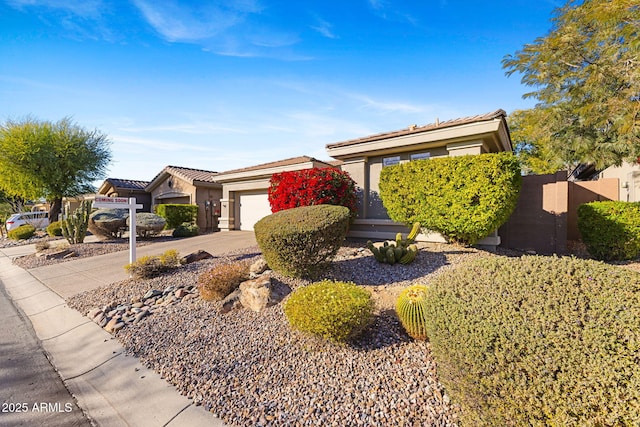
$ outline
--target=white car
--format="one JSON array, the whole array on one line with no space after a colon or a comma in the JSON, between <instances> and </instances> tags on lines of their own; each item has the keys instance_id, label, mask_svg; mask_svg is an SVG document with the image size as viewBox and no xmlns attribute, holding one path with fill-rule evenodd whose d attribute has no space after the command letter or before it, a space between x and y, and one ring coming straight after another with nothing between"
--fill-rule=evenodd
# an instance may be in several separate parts
<instances>
[{"instance_id":1,"label":"white car","mask_svg":"<svg viewBox=\"0 0 640 427\"><path fill-rule=\"evenodd\" d=\"M24 212L22 213L13 214L6 222L6 230L9 231L18 227L25 224L29 224L33 225L37 229L44 229L49 225L48 212Z\"/></svg>"}]
</instances>

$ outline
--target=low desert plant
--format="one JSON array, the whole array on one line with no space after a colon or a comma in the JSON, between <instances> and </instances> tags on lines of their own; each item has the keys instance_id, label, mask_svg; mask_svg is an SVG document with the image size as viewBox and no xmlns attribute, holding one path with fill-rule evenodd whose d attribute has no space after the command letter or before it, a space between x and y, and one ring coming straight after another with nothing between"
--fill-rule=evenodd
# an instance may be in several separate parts
<instances>
[{"instance_id":1,"label":"low desert plant","mask_svg":"<svg viewBox=\"0 0 640 427\"><path fill-rule=\"evenodd\" d=\"M237 288L241 282L249 278L249 272L250 262L247 261L243 262L237 262L217 265L217 266L201 274L198 278L197 284L201 297L206 300L218 301L223 299Z\"/></svg>"},{"instance_id":2,"label":"low desert plant","mask_svg":"<svg viewBox=\"0 0 640 427\"><path fill-rule=\"evenodd\" d=\"M34 235L36 230L35 227L29 224L25 224L11 230L7 233L7 237L14 240L25 240L30 238Z\"/></svg>"},{"instance_id":3,"label":"low desert plant","mask_svg":"<svg viewBox=\"0 0 640 427\"><path fill-rule=\"evenodd\" d=\"M46 229L47 234L52 237L57 237L62 236L62 229L61 222L59 221L54 221L49 224Z\"/></svg>"},{"instance_id":4,"label":"low desert plant","mask_svg":"<svg viewBox=\"0 0 640 427\"><path fill-rule=\"evenodd\" d=\"M601 260L623 260L636 258L640 253L640 203L633 203L617 201L597 201L579 205L578 210L578 225L584 244L592 257Z\"/></svg>"},{"instance_id":5,"label":"low desert plant","mask_svg":"<svg viewBox=\"0 0 640 427\"><path fill-rule=\"evenodd\" d=\"M197 236L199 233L199 229L197 225L188 223L183 223L174 229L172 236L176 238Z\"/></svg>"},{"instance_id":6,"label":"low desert plant","mask_svg":"<svg viewBox=\"0 0 640 427\"><path fill-rule=\"evenodd\" d=\"M254 230L257 242L261 249L264 258L272 269L286 276L297 277L313 277L327 267L345 239L350 219L350 212L348 208L342 206L326 205L316 205L283 210L263 218L254 225Z\"/></svg>"},{"instance_id":7,"label":"low desert plant","mask_svg":"<svg viewBox=\"0 0 640 427\"><path fill-rule=\"evenodd\" d=\"M36 242L35 247L36 251L39 252L49 249L51 247L49 242L47 241L38 241L40 242Z\"/></svg>"},{"instance_id":8,"label":"low desert plant","mask_svg":"<svg viewBox=\"0 0 640 427\"><path fill-rule=\"evenodd\" d=\"M373 317L374 303L370 293L366 290L352 283L324 280L298 289L291 293L284 305L284 312L292 328L326 338L333 341L343 342L356 337L361 334L370 323Z\"/></svg>"},{"instance_id":9,"label":"low desert plant","mask_svg":"<svg viewBox=\"0 0 640 427\"><path fill-rule=\"evenodd\" d=\"M127 209L100 209L90 214L88 226L88 230L93 234L108 239L120 238L122 234L122 230L126 227L126 222L129 212Z\"/></svg>"},{"instance_id":10,"label":"low desert plant","mask_svg":"<svg viewBox=\"0 0 640 427\"><path fill-rule=\"evenodd\" d=\"M428 286L425 313L427 332L438 367L440 379L462 410L462 425L487 426L637 426L640 419L640 300L640 273L594 261L571 258L525 256L521 258L489 257L471 262L437 276Z\"/></svg>"},{"instance_id":11,"label":"low desert plant","mask_svg":"<svg viewBox=\"0 0 640 427\"><path fill-rule=\"evenodd\" d=\"M179 254L175 249L170 249L159 255L143 256L139 258L133 263L125 265L125 269L133 278L149 278L157 276L180 266L180 259Z\"/></svg>"}]
</instances>

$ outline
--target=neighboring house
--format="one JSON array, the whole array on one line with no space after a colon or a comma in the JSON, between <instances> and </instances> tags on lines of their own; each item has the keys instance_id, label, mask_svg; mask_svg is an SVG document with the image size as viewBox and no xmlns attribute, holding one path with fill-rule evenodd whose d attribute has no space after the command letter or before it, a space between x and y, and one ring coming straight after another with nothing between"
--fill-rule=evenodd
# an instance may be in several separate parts
<instances>
[{"instance_id":1,"label":"neighboring house","mask_svg":"<svg viewBox=\"0 0 640 427\"><path fill-rule=\"evenodd\" d=\"M630 202L640 202L640 164L624 162L620 167L613 166L601 171L598 175L598 179L617 178L619 182L619 200Z\"/></svg>"},{"instance_id":2,"label":"neighboring house","mask_svg":"<svg viewBox=\"0 0 640 427\"><path fill-rule=\"evenodd\" d=\"M492 113L435 123L424 126L413 125L405 129L327 145L326 150L331 157L342 161L341 169L349 173L359 188L359 209L358 216L350 230L350 236L356 237L385 239L394 237L398 231L407 232L406 227L390 220L380 198L378 191L380 172L386 166L419 159L508 151L512 151L512 145L506 121L506 113L502 109ZM495 246L500 243L499 235L495 234L478 243ZM444 241L441 236L433 234L419 236L421 240Z\"/></svg>"},{"instance_id":3,"label":"neighboring house","mask_svg":"<svg viewBox=\"0 0 640 427\"><path fill-rule=\"evenodd\" d=\"M332 163L325 162L306 156L297 157L219 173L215 178L216 182L222 184L221 215L219 223L219 228L224 231L237 230L252 230L255 223L265 216L270 215L271 210L268 198L268 190L272 174L279 172L315 168L334 167Z\"/></svg>"},{"instance_id":4,"label":"neighboring house","mask_svg":"<svg viewBox=\"0 0 640 427\"><path fill-rule=\"evenodd\" d=\"M109 197L124 197L128 198L135 197L138 204L142 204L143 208L138 211L141 212L151 212L151 195L145 191L146 186L149 185L149 181L131 180L111 178L107 178L100 187L97 194Z\"/></svg>"},{"instance_id":5,"label":"neighboring house","mask_svg":"<svg viewBox=\"0 0 640 427\"><path fill-rule=\"evenodd\" d=\"M151 180L145 188L146 192L150 194L152 211L158 204L190 204L198 206L197 226L204 231L217 230L220 201L222 194L222 186L216 179L218 173L210 171L174 166L167 166Z\"/></svg>"}]
</instances>

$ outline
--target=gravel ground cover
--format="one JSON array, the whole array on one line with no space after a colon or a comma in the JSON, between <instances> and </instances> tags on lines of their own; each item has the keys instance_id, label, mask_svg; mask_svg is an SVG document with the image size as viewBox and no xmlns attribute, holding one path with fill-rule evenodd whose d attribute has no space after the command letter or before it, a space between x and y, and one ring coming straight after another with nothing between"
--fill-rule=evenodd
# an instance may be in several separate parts
<instances>
[{"instance_id":1,"label":"gravel ground cover","mask_svg":"<svg viewBox=\"0 0 640 427\"><path fill-rule=\"evenodd\" d=\"M379 264L361 243L350 243L343 247L324 277L352 281L369 289L376 300L376 316L373 324L357 341L344 345L334 344L292 331L289 327L280 303L259 313L242 309L223 314L221 303L206 302L198 297L180 300L118 331L116 335L128 352L159 373L183 394L224 420L228 425L247 426L365 425L370 426L456 426L457 414L437 377L436 364L431 356L428 342L415 342L405 334L393 311L396 296L408 283L425 283L441 271L480 256L496 256L488 252L448 245L422 244L419 256L408 266ZM97 307L115 306L137 300L151 289L195 286L198 275L217 264L257 258L261 253L255 247L189 265L161 277L145 280L127 280L74 296L67 301L69 305L84 314ZM279 286L293 290L310 282L272 274L272 279Z\"/></svg>"}]
</instances>

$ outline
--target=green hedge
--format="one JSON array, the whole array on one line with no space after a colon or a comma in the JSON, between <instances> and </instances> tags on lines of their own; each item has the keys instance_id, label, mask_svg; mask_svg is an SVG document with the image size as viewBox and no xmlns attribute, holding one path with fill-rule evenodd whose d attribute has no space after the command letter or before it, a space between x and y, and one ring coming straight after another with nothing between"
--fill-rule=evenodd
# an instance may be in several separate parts
<instances>
[{"instance_id":1,"label":"green hedge","mask_svg":"<svg viewBox=\"0 0 640 427\"><path fill-rule=\"evenodd\" d=\"M517 203L521 184L521 171L519 161L512 153L499 153L428 159L410 162L382 168L379 186L381 198L390 218L395 221L409 225L419 221L423 228L438 232L454 241L466 244L473 244L487 236L508 220Z\"/></svg>"},{"instance_id":2,"label":"green hedge","mask_svg":"<svg viewBox=\"0 0 640 427\"><path fill-rule=\"evenodd\" d=\"M326 268L346 237L348 227L350 219L350 212L348 208L342 206L328 205L314 205L280 211L263 218L254 225L254 230L257 242L270 268L287 276L296 277L314 277L319 272Z\"/></svg>"},{"instance_id":3,"label":"green hedge","mask_svg":"<svg viewBox=\"0 0 640 427\"><path fill-rule=\"evenodd\" d=\"M49 236L53 237L62 236L62 226L61 221L53 221L55 222L51 222L46 228L46 231Z\"/></svg>"},{"instance_id":4,"label":"green hedge","mask_svg":"<svg viewBox=\"0 0 640 427\"><path fill-rule=\"evenodd\" d=\"M640 203L633 203L617 201L595 201L578 206L578 226L583 241L592 257L602 260L616 260L635 259L640 253Z\"/></svg>"},{"instance_id":5,"label":"green hedge","mask_svg":"<svg viewBox=\"0 0 640 427\"><path fill-rule=\"evenodd\" d=\"M455 403L462 406L462 426L636 426L640 424L640 273L595 261L570 258L524 256L520 258L491 257L473 261L436 277L428 287L425 312L427 332L438 367L439 376Z\"/></svg>"},{"instance_id":6,"label":"green hedge","mask_svg":"<svg viewBox=\"0 0 640 427\"><path fill-rule=\"evenodd\" d=\"M174 229L184 223L192 224L196 222L198 211L198 205L178 204L160 204L155 207L155 213L164 218L167 222L165 229Z\"/></svg>"}]
</instances>

